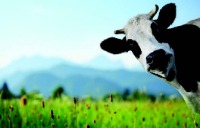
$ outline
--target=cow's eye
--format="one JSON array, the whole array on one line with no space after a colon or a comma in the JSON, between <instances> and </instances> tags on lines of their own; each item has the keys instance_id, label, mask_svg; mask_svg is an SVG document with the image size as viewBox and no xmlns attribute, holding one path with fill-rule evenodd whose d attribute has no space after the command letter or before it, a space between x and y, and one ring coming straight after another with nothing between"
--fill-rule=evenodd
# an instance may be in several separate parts
<instances>
[{"instance_id":1,"label":"cow's eye","mask_svg":"<svg viewBox=\"0 0 200 128\"><path fill-rule=\"evenodd\" d=\"M152 23L151 25L152 33L156 39L160 42L161 42L161 32L159 31L159 27L157 23L153 22Z\"/></svg>"},{"instance_id":2,"label":"cow's eye","mask_svg":"<svg viewBox=\"0 0 200 128\"><path fill-rule=\"evenodd\" d=\"M131 52L132 51L136 58L139 58L142 52L138 44L135 40L128 39L127 43L129 44L130 48Z\"/></svg>"},{"instance_id":3,"label":"cow's eye","mask_svg":"<svg viewBox=\"0 0 200 128\"><path fill-rule=\"evenodd\" d=\"M159 33L159 27L157 23L153 22L151 25L152 31L154 33Z\"/></svg>"}]
</instances>

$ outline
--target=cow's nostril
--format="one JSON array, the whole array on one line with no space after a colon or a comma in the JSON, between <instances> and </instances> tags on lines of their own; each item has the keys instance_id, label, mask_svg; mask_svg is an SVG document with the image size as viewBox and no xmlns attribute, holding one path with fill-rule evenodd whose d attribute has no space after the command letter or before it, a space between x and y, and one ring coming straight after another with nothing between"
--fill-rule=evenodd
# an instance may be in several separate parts
<instances>
[{"instance_id":1,"label":"cow's nostril","mask_svg":"<svg viewBox=\"0 0 200 128\"><path fill-rule=\"evenodd\" d=\"M152 55L148 55L146 58L147 64L151 65L152 63L153 65L153 56Z\"/></svg>"}]
</instances>

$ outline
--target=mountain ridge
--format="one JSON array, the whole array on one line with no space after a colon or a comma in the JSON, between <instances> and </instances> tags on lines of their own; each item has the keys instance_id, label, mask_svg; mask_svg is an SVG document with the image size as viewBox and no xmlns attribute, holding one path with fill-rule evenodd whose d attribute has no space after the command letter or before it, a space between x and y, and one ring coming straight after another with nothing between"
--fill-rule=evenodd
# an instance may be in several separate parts
<instances>
[{"instance_id":1,"label":"mountain ridge","mask_svg":"<svg viewBox=\"0 0 200 128\"><path fill-rule=\"evenodd\" d=\"M123 68L107 70L109 69L102 69L94 68L89 66L76 64L66 61L60 60L56 62L53 60L50 66L45 67L45 65L41 62L45 61L49 63L52 61L50 60L46 61L45 59L43 60L39 59L40 63L44 66L38 67L36 71L35 68L36 67L26 66L31 68L30 69L26 68L26 70L12 70L14 72L4 78L0 77L0 81L3 83L4 81L8 82L9 87L16 95L20 90L23 86L27 91L37 90L43 94L46 97L50 96L54 88L59 85L62 85L67 93L72 96L78 96L82 97L87 95L91 95L93 97L99 98L109 93L116 92L122 92L126 89L134 90L137 89L141 89L146 88L147 93L151 93L157 95L161 93L165 93L165 94L169 95L173 94L178 95L177 91L158 78L146 72L142 72L138 71L123 69ZM23 63L18 65L23 66L24 61L20 61ZM28 61L29 63L32 62L29 57ZM33 65L35 63L30 63Z\"/></svg>"}]
</instances>

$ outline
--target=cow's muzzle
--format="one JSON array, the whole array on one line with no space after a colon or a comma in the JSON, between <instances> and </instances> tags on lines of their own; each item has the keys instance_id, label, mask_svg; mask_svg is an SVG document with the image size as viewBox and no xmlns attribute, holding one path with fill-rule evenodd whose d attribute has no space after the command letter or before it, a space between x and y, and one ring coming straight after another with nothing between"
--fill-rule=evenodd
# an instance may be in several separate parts
<instances>
[{"instance_id":1,"label":"cow's muzzle","mask_svg":"<svg viewBox=\"0 0 200 128\"><path fill-rule=\"evenodd\" d=\"M146 61L149 66L148 70L147 68L148 71L152 70L156 70L165 74L167 70L167 68L170 62L170 58L172 57L172 54L166 53L164 50L160 49L158 50L157 50L151 53L146 57Z\"/></svg>"}]
</instances>

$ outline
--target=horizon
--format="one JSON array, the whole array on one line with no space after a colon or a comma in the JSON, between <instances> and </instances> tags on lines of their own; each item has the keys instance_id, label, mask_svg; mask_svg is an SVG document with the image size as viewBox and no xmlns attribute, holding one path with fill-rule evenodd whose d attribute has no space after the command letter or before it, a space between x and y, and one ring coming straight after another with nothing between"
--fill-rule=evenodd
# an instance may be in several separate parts
<instances>
[{"instance_id":1,"label":"horizon","mask_svg":"<svg viewBox=\"0 0 200 128\"><path fill-rule=\"evenodd\" d=\"M29 1L21 0L12 2L8 1L1 1L0 4L1 11L0 32L1 37L0 40L0 61L1 59L0 68L1 68L7 65L13 61L23 57L41 56L49 58L53 57L60 58L78 63L83 63L102 55L107 57L112 60L121 61L128 67L136 67L140 65L131 52L117 56L111 55L102 50L99 45L102 40L109 37L114 36L114 30L123 27L130 18L138 14L147 13L157 4L160 8L166 4L173 1L145 1L145 3L137 1L130 1L126 2L113 0L109 1L46 1L48 0L40 1ZM200 17L200 14L197 13L200 5L200 1L190 2L177 0L172 2L175 3L177 7L177 15L175 21L171 26L172 27L183 24L193 19ZM158 13L157 13L155 17L156 18Z\"/></svg>"}]
</instances>

